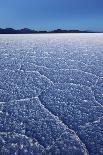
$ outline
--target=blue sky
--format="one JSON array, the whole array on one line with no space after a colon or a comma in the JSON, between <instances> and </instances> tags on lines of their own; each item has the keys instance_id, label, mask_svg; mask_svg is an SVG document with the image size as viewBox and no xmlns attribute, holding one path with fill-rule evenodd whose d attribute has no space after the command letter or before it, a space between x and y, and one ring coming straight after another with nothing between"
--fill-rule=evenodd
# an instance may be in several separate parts
<instances>
[{"instance_id":1,"label":"blue sky","mask_svg":"<svg viewBox=\"0 0 103 155\"><path fill-rule=\"evenodd\" d=\"M6 28L5 27L21 28L25 27L32 28L38 30L49 30L58 28L67 29L75 29L88 30L92 30L103 31L103 0L0 0L0 27Z\"/></svg>"}]
</instances>

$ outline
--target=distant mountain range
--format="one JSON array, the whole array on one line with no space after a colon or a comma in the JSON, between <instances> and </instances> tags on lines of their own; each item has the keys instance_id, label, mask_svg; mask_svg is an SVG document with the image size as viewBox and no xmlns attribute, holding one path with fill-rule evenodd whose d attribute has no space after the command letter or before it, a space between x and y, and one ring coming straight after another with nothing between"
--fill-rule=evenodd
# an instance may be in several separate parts
<instances>
[{"instance_id":1,"label":"distant mountain range","mask_svg":"<svg viewBox=\"0 0 103 155\"><path fill-rule=\"evenodd\" d=\"M0 34L32 34L45 33L96 33L92 31L88 31L74 30L66 30L58 29L51 31L38 31L26 28L20 29L6 28L5 29L1 28L0 29Z\"/></svg>"}]
</instances>

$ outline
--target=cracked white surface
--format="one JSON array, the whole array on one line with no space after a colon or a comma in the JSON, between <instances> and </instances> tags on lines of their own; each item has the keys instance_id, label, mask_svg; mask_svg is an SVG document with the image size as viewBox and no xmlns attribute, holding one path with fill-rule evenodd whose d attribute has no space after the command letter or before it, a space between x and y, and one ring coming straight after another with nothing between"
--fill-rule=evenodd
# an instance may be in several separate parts
<instances>
[{"instance_id":1,"label":"cracked white surface","mask_svg":"<svg viewBox=\"0 0 103 155\"><path fill-rule=\"evenodd\" d=\"M57 34L43 35L37 34L39 35L0 35L0 154L5 154L9 155L13 154L32 155L70 155L88 155L86 154L95 155L103 155L103 77L103 34Z\"/></svg>"}]
</instances>

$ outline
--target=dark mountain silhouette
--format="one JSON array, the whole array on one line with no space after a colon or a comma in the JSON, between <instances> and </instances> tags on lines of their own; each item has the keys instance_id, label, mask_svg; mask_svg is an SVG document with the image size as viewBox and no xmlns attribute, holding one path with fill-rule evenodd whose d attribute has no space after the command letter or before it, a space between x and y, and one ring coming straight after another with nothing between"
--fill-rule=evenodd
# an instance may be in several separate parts
<instances>
[{"instance_id":1,"label":"dark mountain silhouette","mask_svg":"<svg viewBox=\"0 0 103 155\"><path fill-rule=\"evenodd\" d=\"M66 30L59 29L55 30L49 32L51 33L90 33L88 31L84 31L76 30Z\"/></svg>"},{"instance_id":2,"label":"dark mountain silhouette","mask_svg":"<svg viewBox=\"0 0 103 155\"><path fill-rule=\"evenodd\" d=\"M6 29L0 28L0 34L30 34L43 33L95 33L92 31L88 31L74 30L66 30L58 29L51 31L38 31L26 28L20 29L19 30L11 28L4 28Z\"/></svg>"}]
</instances>

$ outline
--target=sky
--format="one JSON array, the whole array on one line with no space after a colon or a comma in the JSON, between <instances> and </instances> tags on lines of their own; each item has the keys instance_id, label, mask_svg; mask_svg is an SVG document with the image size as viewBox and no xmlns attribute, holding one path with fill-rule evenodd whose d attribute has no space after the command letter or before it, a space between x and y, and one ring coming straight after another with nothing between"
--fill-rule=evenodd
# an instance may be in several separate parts
<instances>
[{"instance_id":1,"label":"sky","mask_svg":"<svg viewBox=\"0 0 103 155\"><path fill-rule=\"evenodd\" d=\"M10 27L15 28L17 29L26 27L29 28L37 30L51 30L59 28L64 29L71 29L90 30L103 31L103 0L0 0L0 27L5 28Z\"/></svg>"}]
</instances>

